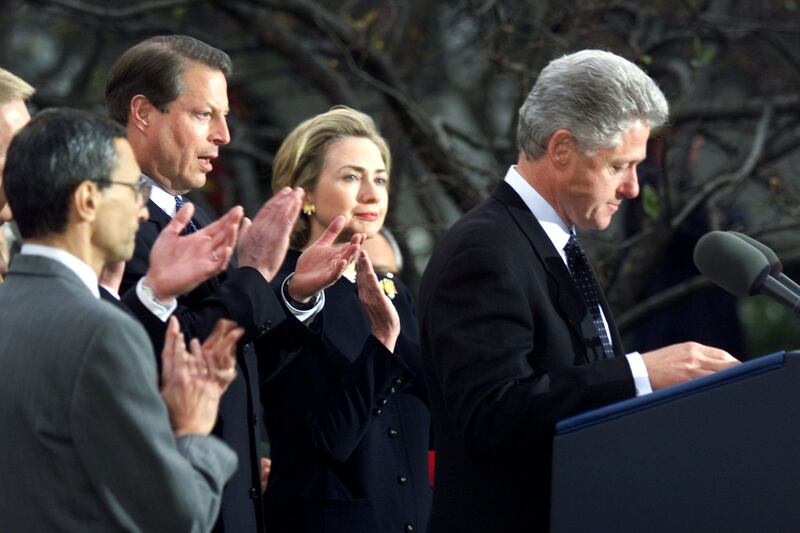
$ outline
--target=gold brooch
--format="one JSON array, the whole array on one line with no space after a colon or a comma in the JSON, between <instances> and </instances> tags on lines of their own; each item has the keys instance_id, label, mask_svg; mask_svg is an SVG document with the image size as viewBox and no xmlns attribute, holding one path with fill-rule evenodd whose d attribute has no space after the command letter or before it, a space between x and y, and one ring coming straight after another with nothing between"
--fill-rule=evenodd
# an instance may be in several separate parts
<instances>
[{"instance_id":1,"label":"gold brooch","mask_svg":"<svg viewBox=\"0 0 800 533\"><path fill-rule=\"evenodd\" d=\"M394 282L392 273L387 273L385 278L379 281L379 283L385 295L390 299L394 299L398 292Z\"/></svg>"}]
</instances>

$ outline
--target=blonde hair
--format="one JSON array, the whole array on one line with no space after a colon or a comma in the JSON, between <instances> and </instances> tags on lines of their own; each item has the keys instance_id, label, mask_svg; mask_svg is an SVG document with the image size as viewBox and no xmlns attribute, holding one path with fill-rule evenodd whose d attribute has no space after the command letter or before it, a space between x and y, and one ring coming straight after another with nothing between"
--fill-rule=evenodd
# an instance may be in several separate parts
<instances>
[{"instance_id":1,"label":"blonde hair","mask_svg":"<svg viewBox=\"0 0 800 533\"><path fill-rule=\"evenodd\" d=\"M370 139L377 147L383 160L388 175L391 170L391 155L387 142L379 133L372 118L361 112L345 106L335 106L327 112L315 116L301 123L284 140L273 161L272 190L276 192L284 187L300 187L309 192L315 189L329 146L335 141L348 137L360 137ZM308 243L310 228L307 218L301 215L294 229L291 239L291 246L300 249Z\"/></svg>"},{"instance_id":2,"label":"blonde hair","mask_svg":"<svg viewBox=\"0 0 800 533\"><path fill-rule=\"evenodd\" d=\"M28 100L34 94L35 90L32 86L10 72L4 69L0 68L0 106L16 100Z\"/></svg>"}]
</instances>

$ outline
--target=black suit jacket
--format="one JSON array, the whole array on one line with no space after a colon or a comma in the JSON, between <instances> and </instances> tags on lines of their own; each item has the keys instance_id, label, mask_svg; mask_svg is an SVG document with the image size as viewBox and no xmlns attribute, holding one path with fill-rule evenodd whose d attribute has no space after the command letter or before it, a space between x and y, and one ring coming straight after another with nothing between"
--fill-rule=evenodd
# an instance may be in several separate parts
<instances>
[{"instance_id":1,"label":"black suit jacket","mask_svg":"<svg viewBox=\"0 0 800 533\"><path fill-rule=\"evenodd\" d=\"M267 522L270 533L376 533L426 530L431 498L427 469L430 418L422 373L418 331L412 298L408 290L398 282L398 293L393 302L401 319L401 331L393 355L370 333L370 323L358 298L356 286L344 277L325 291L326 301L321 318L321 335L301 347L286 367L262 389L267 429L271 440L273 464L266 496ZM274 282L279 283L293 270L298 254L290 251L283 269Z\"/></svg>"},{"instance_id":2,"label":"black suit jacket","mask_svg":"<svg viewBox=\"0 0 800 533\"><path fill-rule=\"evenodd\" d=\"M107 289L101 285L99 285L98 288L101 300L107 302L121 310L125 312L130 316L135 316L131 312L127 305L115 296Z\"/></svg>"},{"instance_id":3,"label":"black suit jacket","mask_svg":"<svg viewBox=\"0 0 800 533\"><path fill-rule=\"evenodd\" d=\"M178 299L178 307L175 312L187 341L192 338L206 339L219 318L230 318L246 329L237 354L237 376L221 399L218 421L213 432L236 451L239 462L238 469L225 488L220 516L214 531L251 532L264 530L260 486L260 471L258 451L261 406L258 396L258 377L256 353L252 343L258 339L263 346L271 344L263 341L266 333L277 345L291 322L299 324L294 318L287 320L286 312L274 291L259 272L251 268L239 268L233 261L226 272L205 282L189 293ZM127 263L121 287L124 302L144 325L154 346L156 354L160 355L167 326L146 309L135 294L135 284L147 271L150 250L159 233L170 221L170 217L151 201L148 203L149 219L141 224L137 234L134 256ZM201 229L212 221L198 206L193 220Z\"/></svg>"},{"instance_id":4,"label":"black suit jacket","mask_svg":"<svg viewBox=\"0 0 800 533\"><path fill-rule=\"evenodd\" d=\"M423 276L420 298L420 312L423 358L430 397L437 454L431 532L526 531L547 530L548 524L552 438L556 421L579 412L633 396L636 388L606 301L601 302L610 327L617 357L597 362L603 348L590 317L564 263L533 214L510 186L502 182L489 198L465 216L440 241Z\"/></svg>"}]
</instances>

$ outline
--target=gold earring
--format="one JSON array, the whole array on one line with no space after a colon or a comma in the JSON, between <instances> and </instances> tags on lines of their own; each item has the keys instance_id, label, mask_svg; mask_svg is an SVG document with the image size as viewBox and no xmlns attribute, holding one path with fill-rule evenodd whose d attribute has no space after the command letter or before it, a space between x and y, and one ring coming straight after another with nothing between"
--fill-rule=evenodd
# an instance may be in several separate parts
<instances>
[{"instance_id":1,"label":"gold earring","mask_svg":"<svg viewBox=\"0 0 800 533\"><path fill-rule=\"evenodd\" d=\"M316 208L315 204L309 202L305 202L302 208L302 212L306 215L311 215L315 213L316 212Z\"/></svg>"}]
</instances>

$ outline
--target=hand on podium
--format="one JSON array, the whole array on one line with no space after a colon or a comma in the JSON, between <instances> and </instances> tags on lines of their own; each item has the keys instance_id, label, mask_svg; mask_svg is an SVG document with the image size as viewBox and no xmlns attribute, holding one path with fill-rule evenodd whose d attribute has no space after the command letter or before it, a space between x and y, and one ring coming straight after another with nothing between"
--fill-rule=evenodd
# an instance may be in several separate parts
<instances>
[{"instance_id":1,"label":"hand on podium","mask_svg":"<svg viewBox=\"0 0 800 533\"><path fill-rule=\"evenodd\" d=\"M694 342L686 342L667 346L641 355L646 367L653 391L700 377L740 364L740 362L726 351Z\"/></svg>"}]
</instances>

